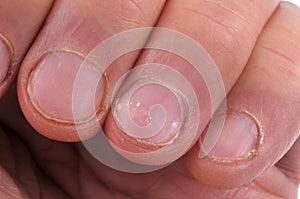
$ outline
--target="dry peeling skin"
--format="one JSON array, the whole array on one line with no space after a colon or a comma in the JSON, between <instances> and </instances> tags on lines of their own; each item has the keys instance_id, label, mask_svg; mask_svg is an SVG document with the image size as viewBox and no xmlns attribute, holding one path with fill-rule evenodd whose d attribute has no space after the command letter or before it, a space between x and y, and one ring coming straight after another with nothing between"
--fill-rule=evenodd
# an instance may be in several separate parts
<instances>
[{"instance_id":1,"label":"dry peeling skin","mask_svg":"<svg viewBox=\"0 0 300 199\"><path fill-rule=\"evenodd\" d=\"M114 99L111 105L113 121L117 126L117 128L111 128L112 125L107 125L106 134L112 145L115 150L128 159L134 162L145 165L164 165L173 162L182 156L195 142L199 136L200 110L197 96L194 89L187 78L184 77L180 72L169 66L155 63L140 65L131 70L125 81L120 80L113 93ZM146 48L153 48L169 51L187 60L196 70L206 83L211 96L211 112L216 111L217 107L225 96L225 90L216 66L206 51L198 44L186 36L180 33L166 29L156 29L154 34L160 37L155 38L155 42L148 42ZM150 96L148 93L157 94L159 96ZM219 120L221 128L224 121ZM222 129L218 127L213 130ZM174 39L178 42L174 44Z\"/></svg>"},{"instance_id":2,"label":"dry peeling skin","mask_svg":"<svg viewBox=\"0 0 300 199\"><path fill-rule=\"evenodd\" d=\"M44 57L32 71L29 78L29 83L27 91L32 100L34 106L44 117L54 121L60 122L73 123L73 106L78 107L74 110L79 111L80 118L76 118L78 123L88 122L95 114L94 110L100 107L102 97L105 91L105 84L103 80L99 85L98 79L101 79L102 72L98 71L92 62L87 62L86 67L80 68L83 70L79 71L82 60L81 56L75 56L69 52L51 52ZM85 81L78 82L77 86L78 92L82 95L73 97L71 92L67 95L68 90L73 87L78 72L85 76ZM89 103L93 98L95 98L95 107L91 107ZM92 89L95 86L97 86L96 96ZM58 103L61 101L71 102L67 104ZM53 93L51 99L47 93ZM44 79L51 79L45 83ZM46 89L48 92L44 92Z\"/></svg>"},{"instance_id":3,"label":"dry peeling skin","mask_svg":"<svg viewBox=\"0 0 300 199\"><path fill-rule=\"evenodd\" d=\"M8 75L10 64L11 66L11 61L13 53L13 50L10 44L9 44L10 42L0 34L0 58L1 62L0 71L0 83L2 83Z\"/></svg>"},{"instance_id":4,"label":"dry peeling skin","mask_svg":"<svg viewBox=\"0 0 300 199\"><path fill-rule=\"evenodd\" d=\"M1 32L0 35L0 94L2 97L14 82L16 76L17 76L20 64L28 50L41 26L48 11L51 6L51 1L47 0L41 1L36 0L23 2L17 1L0 1L0 16L1 20L0 27Z\"/></svg>"},{"instance_id":5,"label":"dry peeling skin","mask_svg":"<svg viewBox=\"0 0 300 199\"><path fill-rule=\"evenodd\" d=\"M184 77L177 72L166 66L155 64L140 66L131 71L131 75L118 91L112 106L112 112L116 122L122 131L142 145L159 145L159 149L145 153L136 153L134 148L123 149L118 147L118 143L113 143L115 149L128 159L138 163L153 165L160 165L172 162L180 157L186 152L193 142L196 136L199 122L199 108L195 94L191 86ZM157 95L162 94L158 92L165 92L164 89L168 89L173 95L166 96L175 101L171 105L181 109L176 114L180 116L174 118L171 107L165 107L161 104L151 104L151 97L140 102L140 106L150 102L150 113L144 113L146 117L150 117L150 123L146 125L147 131L144 130L145 126L141 126L137 124L136 120L132 119L132 113L130 116L130 101L135 93L142 89L151 89L151 86L159 87L162 90L157 90ZM154 118L158 116L160 120ZM160 101L167 100L162 98ZM130 120L126 119L131 116ZM160 158L163 154L164 158Z\"/></svg>"},{"instance_id":6,"label":"dry peeling skin","mask_svg":"<svg viewBox=\"0 0 300 199\"><path fill-rule=\"evenodd\" d=\"M108 107L111 106L114 119L120 130L106 129L106 134L115 149L125 157L137 163L149 165L164 165L172 162L179 158L195 143L199 136L199 123L200 113L199 98L196 94L194 88L185 76L171 66L152 63L136 67L130 71L125 83L120 78L118 84L123 86L114 86L113 94L106 94L109 89L98 86L102 78L106 79L105 73L110 65L122 55L145 48L157 49L172 53L186 60L198 75L203 78L211 98L211 114L215 111L226 95L222 79L216 65L202 46L184 34L169 29L157 28L139 28L119 33L103 41L84 59L77 54L66 51L52 52L41 58L45 62L37 62L45 69L32 68L26 71L29 77L25 79L29 85L27 92L21 89L21 94L27 101L21 101L22 108L26 104L32 106L31 113L26 117L29 121L34 120L35 128L44 135L53 139L60 139L66 141L74 141L74 137L83 140L91 137L92 132L99 131ZM40 88L36 82L44 82L37 79L49 74L57 82L63 82L64 75L59 76L55 74L61 70L72 71L64 61L72 63L69 67L75 67L70 79L74 82L73 90L68 97L61 88L58 94L64 96L66 101L71 101L71 107L54 107L59 103L53 102L53 106L48 110L44 110L50 103L47 98L38 94L48 94L42 91L48 87ZM144 101L142 106L147 105L144 109L135 109L129 103L137 104L145 89L155 89L167 95L172 104L161 98L151 99L155 101ZM48 127L48 123L64 126L64 134L54 129ZM145 35L149 34L158 36L144 46ZM54 117L57 110L63 109L67 111L61 118ZM93 70L99 71L94 76L90 77ZM28 101L33 98L38 95L38 100ZM48 117L42 116L43 112L48 112ZM123 147L124 143L135 147ZM136 122L140 116L146 118ZM142 135L140 130L148 129ZM104 97L100 102L96 99L101 99L102 93ZM56 68L50 67L55 62ZM57 102L63 99L57 98ZM101 146L96 150L102 150ZM49 62L47 67L46 58ZM122 140L125 136L127 141ZM64 54L64 59L60 58ZM64 68L59 66L64 64ZM35 72L40 74L35 76ZM51 91L55 93L55 88ZM100 96L95 95L100 93Z\"/></svg>"},{"instance_id":7,"label":"dry peeling skin","mask_svg":"<svg viewBox=\"0 0 300 199\"><path fill-rule=\"evenodd\" d=\"M135 137L141 141L151 144L166 145L164 144L171 143L178 135L177 131L181 128L183 118L180 116L184 115L183 106L179 104L181 99L175 95L172 91L162 85L155 83L150 84L147 82L138 86L136 84L129 90L132 92L126 92L120 99L116 99L114 112L118 119L119 117L118 123L122 126L122 130L129 129L125 132L130 136ZM157 95L153 95L146 91L156 91Z\"/></svg>"},{"instance_id":8,"label":"dry peeling skin","mask_svg":"<svg viewBox=\"0 0 300 199\"><path fill-rule=\"evenodd\" d=\"M0 96L2 96L6 91L12 83L16 75L17 71L17 67L15 63L13 61L14 54L14 50L10 41L4 36L0 34L0 61L1 59L0 68Z\"/></svg>"},{"instance_id":9,"label":"dry peeling skin","mask_svg":"<svg viewBox=\"0 0 300 199\"><path fill-rule=\"evenodd\" d=\"M105 95L106 77L102 78L102 72L98 69L92 61L85 61L85 67L80 67L83 60L84 60L82 56L68 51L61 51L59 52L50 52L41 58L35 67L30 72L28 80L27 94L31 99L30 104L33 108L31 109L44 120L49 122L66 125L70 129L74 123L74 119L80 129L82 140L86 139L99 132L99 128L96 126L88 123L97 117L100 118L104 115L100 112L103 107L101 103L104 95ZM46 130L41 126L36 126L36 128L42 132ZM57 135L53 132L50 136L46 133L51 138L55 138ZM77 87L73 97L72 88ZM76 78L79 72L82 78ZM65 128L66 137L68 137L67 132L68 128ZM76 111L76 117L74 117L74 111ZM49 97L49 93L52 93L51 97ZM62 101L69 103L61 103ZM76 105L76 109L72 108Z\"/></svg>"},{"instance_id":10,"label":"dry peeling skin","mask_svg":"<svg viewBox=\"0 0 300 199\"><path fill-rule=\"evenodd\" d=\"M117 2L111 3L109 0L102 3L88 4L83 1L78 1L69 5L68 1L55 1L44 26L39 35L46 35L37 38L28 55L23 61L23 65L20 70L20 75L18 81L18 96L20 100L20 105L27 120L37 132L51 139L66 142L77 142L92 137L99 131L100 127L104 122L105 116L109 110L110 100L106 100L111 96L111 91L116 79L132 67L134 61L140 52L132 52L129 56L121 57L112 64L113 67L108 68L102 79L103 79L105 89L100 107L96 107L96 118L94 113L85 117L75 117L75 122L79 125L75 127L74 122L69 120L72 115L68 113L58 114L57 109L53 112L46 112L46 107L41 107L42 102L37 98L34 105L28 91L29 79L32 71L42 59L50 53L61 53L63 58L65 51L74 55L74 61L79 60L77 54L84 58L93 50L95 46L102 42L106 39L120 32L133 28L153 26L163 6L163 1L158 1L150 2L158 8L155 11L150 8L148 3L141 2L138 7L132 5L130 1L122 2L122 8ZM138 39L134 38L130 39L139 45L143 45L147 39L148 35L147 32ZM69 106L73 101L58 101L57 106L64 106L71 110ZM72 74L72 61L68 64L68 60L64 60L66 68ZM64 93L63 99L68 98L64 95L72 96L72 88L68 88ZM49 85L50 78L44 79L40 84L44 83ZM65 7L73 11L65 15ZM63 81L57 81L56 84L67 84ZM49 101L52 94L48 91ZM117 41L116 46L124 42ZM80 129L81 135L78 135L77 129ZM82 59L79 65L86 62ZM76 71L77 65L75 62L74 68ZM111 13L119 13L116 15L111 15ZM90 57L89 61L95 60ZM63 112L66 109L59 109ZM113 49L118 51L118 47ZM92 121L83 122L90 119ZM67 58L72 57L69 54ZM82 15L83 11L86 14ZM123 19L126 19L126 24ZM55 84L50 85L55 87ZM50 104L55 106L55 103ZM110 11L107 10L108 6ZM54 95L59 92L58 90ZM100 74L99 77L104 74ZM72 81L72 78L68 80Z\"/></svg>"}]
</instances>

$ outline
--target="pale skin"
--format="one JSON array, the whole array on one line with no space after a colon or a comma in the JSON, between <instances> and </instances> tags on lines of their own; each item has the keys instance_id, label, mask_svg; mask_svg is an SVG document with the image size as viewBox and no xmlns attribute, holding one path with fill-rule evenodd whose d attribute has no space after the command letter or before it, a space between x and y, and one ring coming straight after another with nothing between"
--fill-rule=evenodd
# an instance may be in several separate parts
<instances>
[{"instance_id":1,"label":"pale skin","mask_svg":"<svg viewBox=\"0 0 300 199\"><path fill-rule=\"evenodd\" d=\"M0 1L0 17L8 19L0 21L0 33L8 40L13 52L13 60L9 74L0 86L2 97L0 104L0 120L3 125L0 135L0 198L163 198L296 198L300 172L299 147L299 119L300 55L300 9L293 5L275 0L239 1L232 0L214 1L207 0L173 1L83 1L79 0L73 1L64 0L53 2L49 0L7 1ZM50 52L69 51L84 57L98 43L119 32L129 29L156 26L174 29L191 37L205 47L217 65L223 78L226 90L228 107L234 110L250 112L265 137L258 147L254 156L234 159L230 161L210 156L202 159L198 159L199 145L195 144L184 156L164 169L152 173L140 174L122 173L106 167L94 159L82 146L74 133L74 127L63 122L57 123L38 114L27 94L28 76L41 58ZM187 76L196 89L201 89L191 70L179 67L179 61L169 58L167 53L150 50L133 53L115 63L118 68L107 69L109 87L104 95L110 95L111 89L119 77L136 64L156 61L172 66ZM109 107L103 110L101 121L104 125L109 137L116 136L116 144L121 131L113 121ZM199 129L199 137L210 118L204 116ZM68 110L63 110L64 117L68 117ZM208 102L203 99L203 107ZM52 92L50 88L43 92ZM21 105L25 120L19 106ZM20 72L16 78L18 67ZM202 97L199 91L198 98ZM67 104L62 105L68 109Z\"/></svg>"}]
</instances>

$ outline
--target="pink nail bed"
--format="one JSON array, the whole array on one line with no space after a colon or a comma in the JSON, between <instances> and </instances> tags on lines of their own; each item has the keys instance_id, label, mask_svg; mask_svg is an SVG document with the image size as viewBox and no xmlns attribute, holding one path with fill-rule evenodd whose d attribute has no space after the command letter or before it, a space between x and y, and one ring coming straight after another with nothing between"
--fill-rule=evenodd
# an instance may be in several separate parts
<instances>
[{"instance_id":1,"label":"pink nail bed","mask_svg":"<svg viewBox=\"0 0 300 199\"><path fill-rule=\"evenodd\" d=\"M47 54L43 57L31 73L28 88L28 93L32 100L34 106L43 116L53 120L64 122L73 122L73 106L76 106L77 112L77 120L78 118L78 111L80 111L79 119L82 121L86 121L94 114L94 110L100 106L105 87L105 84L103 80L98 82L102 75L97 70L95 66L91 63L87 66L85 66L85 81L80 82L80 88L77 88L77 91L81 92L79 97L73 98L73 91L78 71L83 61L82 57L74 53L61 51L63 52L55 52ZM96 94L89 88L98 83ZM95 98L95 107L91 108L90 101Z\"/></svg>"},{"instance_id":2,"label":"pink nail bed","mask_svg":"<svg viewBox=\"0 0 300 199\"><path fill-rule=\"evenodd\" d=\"M166 87L156 83L150 83L132 89L132 93L125 97L120 99L117 106L119 118L122 122L123 126L129 131L126 132L143 142L154 143L158 145L167 143L173 140L177 136L182 124L182 110L179 97L174 94L171 90Z\"/></svg>"}]
</instances>

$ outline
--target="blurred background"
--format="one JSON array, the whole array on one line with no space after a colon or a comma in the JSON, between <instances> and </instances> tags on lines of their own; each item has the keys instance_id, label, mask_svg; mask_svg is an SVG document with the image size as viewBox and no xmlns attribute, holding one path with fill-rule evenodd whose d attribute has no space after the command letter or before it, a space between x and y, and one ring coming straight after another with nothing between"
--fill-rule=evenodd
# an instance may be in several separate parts
<instances>
[{"instance_id":1,"label":"blurred background","mask_svg":"<svg viewBox=\"0 0 300 199\"><path fill-rule=\"evenodd\" d=\"M286 0L293 3L299 6L300 8L300 0Z\"/></svg>"}]
</instances>

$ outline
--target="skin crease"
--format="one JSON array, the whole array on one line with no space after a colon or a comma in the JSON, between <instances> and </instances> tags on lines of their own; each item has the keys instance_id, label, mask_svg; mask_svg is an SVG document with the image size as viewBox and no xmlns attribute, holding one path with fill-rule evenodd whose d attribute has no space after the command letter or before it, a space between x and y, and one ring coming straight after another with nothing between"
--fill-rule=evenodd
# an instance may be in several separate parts
<instances>
[{"instance_id":1,"label":"skin crease","mask_svg":"<svg viewBox=\"0 0 300 199\"><path fill-rule=\"evenodd\" d=\"M182 158L165 169L152 173L138 175L122 173L108 168L93 159L80 144L55 142L48 139L38 134L24 119L19 108L16 94L16 90L14 86L0 102L0 118L5 127L0 132L0 140L6 144L0 144L0 159L1 167L13 178L15 183L4 183L5 189L0 188L0 193L7 190L6 199L11 197L20 198L97 198L216 198L296 198L297 187L295 181L298 182L299 173L297 169L298 158L294 159L298 144L296 144L290 153L275 166L271 167L254 180L242 186L226 190L213 189L195 179L188 170ZM283 2L276 11L280 13L288 13L293 9L291 17L296 16L299 10ZM288 44L283 47L283 52L285 56L295 53L295 46L300 46L300 39L295 39L295 45ZM280 61L283 56L271 56L275 64ZM290 144L282 142L284 153L292 143L289 139ZM274 72L271 76L280 77L281 73ZM294 56L290 58L296 63L300 63ZM291 170L287 163L297 166ZM259 53L250 59L259 59ZM281 155L277 154L273 159L278 160ZM280 98L281 102L287 103L285 98ZM298 136L291 134L292 141ZM216 165L222 170L227 168ZM292 70L287 73L297 74ZM294 105L298 98L294 97ZM276 145L279 141L271 141ZM278 14L276 20L281 20ZM293 86L286 88L294 90ZM268 146L273 149L278 146ZM276 122L281 123L280 117ZM282 33L288 35L289 31ZM268 88L263 92L268 93ZM269 103L265 103L266 109ZM237 89L235 96L239 93Z\"/></svg>"},{"instance_id":2,"label":"skin crease","mask_svg":"<svg viewBox=\"0 0 300 199\"><path fill-rule=\"evenodd\" d=\"M146 3L136 6L132 5L131 1L124 5L125 8L120 11L119 4L113 3L109 4L105 1L96 3L86 4L78 0L75 4L71 4L67 1L57 1L49 17L51 19L43 29L41 35L48 35L44 37L38 37L30 52L31 56L27 56L23 63L24 67L21 68L18 84L18 93L22 110L26 118L36 130L45 136L55 140L72 142L80 140L74 124L47 119L33 106L27 90L28 80L32 70L41 60L45 53L51 52L68 51L75 52L83 57L100 42L118 32L133 28L152 26L157 22L157 26L162 27L170 28L184 33L200 42L208 51L217 64L224 79L225 86L228 91L236 80L243 68L251 52L251 49L263 25L271 14L279 0L248 2L246 5L232 1L220 4L210 3L205 1L196 3L192 1L182 5L180 1L175 1L166 5L163 13L170 13L168 14L163 14L158 21L160 11L163 7L163 1L158 1L151 4L151 6ZM133 65L137 57L138 53L133 53L127 56L122 57L106 71L106 76L108 81L106 85L106 93L97 116L101 125L104 122L105 116L109 109L110 96L116 80ZM203 90L204 84L198 82L199 76L194 76L193 70L183 70L184 69L175 63L164 63L177 69L195 86L195 90ZM163 60L170 58L162 53L156 56L154 51L143 54L138 63L156 62L155 58ZM200 27L203 23L203 33L196 29L196 24L186 24L185 28L182 24L186 21L184 17L188 18L192 18L196 17ZM203 116L209 115L208 103L207 100L199 100L204 111ZM209 116L200 119L199 135L209 120ZM88 129L83 137L86 139L93 136L97 131L94 129ZM60 9L65 9L65 6L74 11L69 15L65 16ZM119 13L107 18L107 7L110 7L111 13ZM246 40L245 34L240 34L246 28L250 30ZM219 17L226 18L222 24L215 22ZM86 9L89 14L76 16L76 13L84 12ZM200 7L199 13L189 10L195 7ZM249 11L249 6L256 10L256 15ZM235 66L233 72L228 73L229 66ZM63 21L58 29L56 21ZM241 42L245 46L239 51ZM102 19L113 26L107 25L100 19ZM89 126L88 122L81 126L84 127ZM158 8L153 12L152 6ZM109 129L114 124L107 125ZM240 14L237 14L235 10L239 10ZM229 8L224 10L224 6ZM220 11L217 13L212 10ZM95 34L95 31L101 34ZM199 99L202 99L199 93Z\"/></svg>"},{"instance_id":3,"label":"skin crease","mask_svg":"<svg viewBox=\"0 0 300 199\"><path fill-rule=\"evenodd\" d=\"M235 82L246 63L249 57L258 35L277 3L277 1L259 1L243 3L239 3L235 1L221 1L217 3L206 1L188 1L184 4L180 1L174 1L165 6L164 11L160 17L156 26L175 30L187 35L201 44L207 51L217 65L223 79L226 91L228 92ZM211 111L210 96L203 78L197 72L187 61L170 53L154 50L144 50L138 60L136 66L148 63L157 63L166 65L171 67L180 73L189 81L196 93L201 112L198 133L194 140L196 142L210 119ZM126 150L133 151L144 151L156 149L159 147L148 146L125 135L123 131L117 125L111 113L108 114L106 125L106 135L113 143ZM250 11L249 7L257 7L255 15ZM189 23L185 23L189 19L194 19ZM189 106L189 100L184 102ZM157 34L153 39L155 42L155 37L160 37ZM220 22L220 18L226 18ZM244 34L245 30L248 34ZM127 140L125 143L123 139Z\"/></svg>"},{"instance_id":4,"label":"skin crease","mask_svg":"<svg viewBox=\"0 0 300 199\"><path fill-rule=\"evenodd\" d=\"M256 152L250 161L235 161L227 164L219 160L214 160L208 157L201 161L197 160L197 151L196 147L188 157L188 164L192 172L197 179L201 181L217 187L227 188L249 182L266 169L270 168L280 159L296 140L299 134L299 125L297 121L294 121L300 113L297 106L299 101L299 54L299 49L297 42L300 38L298 33L299 29L296 24L298 24L300 18L299 9L286 6L282 6L277 11L265 27L260 37L257 42L251 57L242 75L236 85L231 91L228 97L228 105L231 109L238 110L246 110L252 114L256 119L263 135L262 143L257 147ZM291 31L287 31L292 27L296 27ZM297 163L293 169L297 170ZM237 177L241 175L245 176L243 178ZM287 86L285 82L291 82ZM289 55L284 53L289 51ZM206 171L204 174L200 171ZM234 162L234 167L231 166ZM220 168L226 168L225 170Z\"/></svg>"},{"instance_id":5,"label":"skin crease","mask_svg":"<svg viewBox=\"0 0 300 199\"><path fill-rule=\"evenodd\" d=\"M46 0L42 2L38 0L30 0L26 2L21 3L16 0L4 0L0 2L0 15L1 19L7 19L1 21L0 26L0 39L5 42L10 52L11 56L7 74L5 78L0 85L0 96L4 95L13 82L16 77L18 70L18 68L24 56L42 24L45 17L52 4L52 0ZM20 17L22 18L22 22L20 24ZM23 35L20 38L20 33Z\"/></svg>"},{"instance_id":6,"label":"skin crease","mask_svg":"<svg viewBox=\"0 0 300 199\"><path fill-rule=\"evenodd\" d=\"M55 140L72 142L80 140L74 124L69 122L50 120L46 118L33 106L27 90L28 81L33 68L37 66L43 56L50 53L58 53L61 51L73 52L83 58L99 43L109 37L119 32L134 28L146 27L154 25L164 4L164 1L158 0L150 2L143 2L136 5L133 0L126 3L115 1L97 1L93 0L88 3L79 0L75 1L56 1L52 11L49 16L46 25L41 32L41 35L46 35L37 38L37 42L33 45L31 52L32 56L27 57L23 63L24 67L19 70L23 75L19 76L18 87L18 92L20 100L20 104L27 119L33 126L38 131L47 137ZM139 53L135 51L116 60L106 71L106 85L105 97L102 101L99 113L97 115L101 125L104 121L106 112L108 111L109 107L111 93L115 83L133 64ZM89 129L84 137L86 139L94 135L98 129ZM73 10L67 16L64 11L66 9ZM87 123L80 126L85 127L90 125ZM61 21L62 23L58 25L55 21ZM147 36L146 34L143 42L146 41ZM65 103L73 103L70 101L65 101ZM122 7L118 6L123 3ZM155 10L151 9L155 6ZM85 15L81 14L84 11Z\"/></svg>"}]
</instances>

